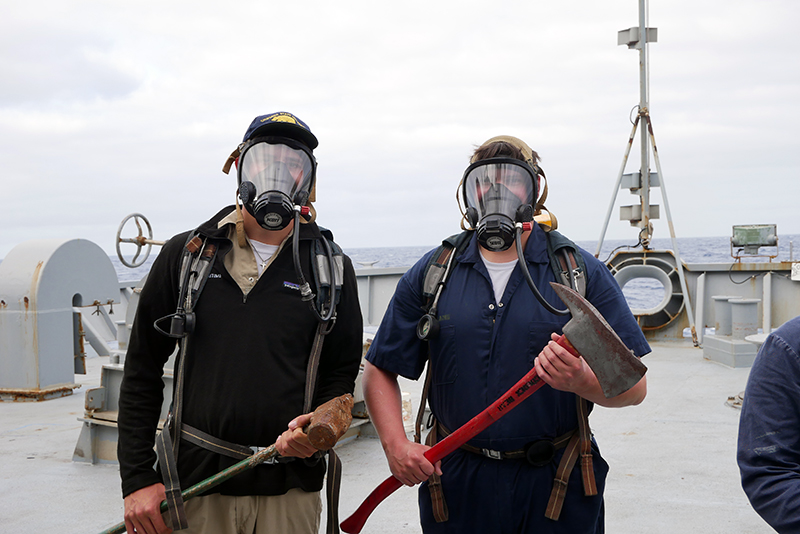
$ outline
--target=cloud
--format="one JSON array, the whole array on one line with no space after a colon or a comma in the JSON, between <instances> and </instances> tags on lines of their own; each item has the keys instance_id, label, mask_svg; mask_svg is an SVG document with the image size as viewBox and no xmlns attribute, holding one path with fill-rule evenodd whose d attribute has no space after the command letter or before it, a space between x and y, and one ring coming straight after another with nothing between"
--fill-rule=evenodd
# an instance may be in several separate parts
<instances>
[{"instance_id":1,"label":"cloud","mask_svg":"<svg viewBox=\"0 0 800 534\"><path fill-rule=\"evenodd\" d=\"M0 58L0 68L4 74L4 82L0 87L0 108L33 106L49 104L55 107L98 99L105 100L124 98L140 86L141 80L115 63L112 40L62 27L30 27L24 28L12 25L0 34L0 49L4 50Z\"/></svg>"},{"instance_id":2,"label":"cloud","mask_svg":"<svg viewBox=\"0 0 800 534\"><path fill-rule=\"evenodd\" d=\"M131 211L149 216L159 239L195 226L233 200L236 179L219 171L254 116L278 110L292 111L309 123L319 139L319 222L333 229L344 247L433 244L459 229L455 190L473 146L499 133L520 136L540 152L551 186L549 204L569 236L577 240L597 239L610 202L631 127L629 117L639 100L638 52L616 45L616 31L638 24L636 1L562 3L449 1L390 3L360 1L283 3L241 2L224 8L205 0L125 3L77 0L68 3L46 0L9 6L0 22L0 66L5 74L0 99L0 258L17 242L36 237L87 237L112 252L118 222ZM651 1L649 23L660 30L649 56L650 106L671 211L679 237L727 235L732 224L776 221L780 232L800 233L792 202L799 192L796 157L799 71L790 67L800 51L791 26L800 14L800 5L792 0ZM635 229L617 219L618 206L636 200L626 191L617 193L608 237L634 236ZM629 173L639 169L638 138L625 168ZM655 236L668 235L663 208Z\"/></svg>"}]
</instances>

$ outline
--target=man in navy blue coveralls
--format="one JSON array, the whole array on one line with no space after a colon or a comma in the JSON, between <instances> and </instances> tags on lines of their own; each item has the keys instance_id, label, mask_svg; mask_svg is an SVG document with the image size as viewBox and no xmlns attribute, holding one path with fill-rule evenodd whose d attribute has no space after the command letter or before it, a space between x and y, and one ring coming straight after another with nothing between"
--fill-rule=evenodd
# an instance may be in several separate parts
<instances>
[{"instance_id":1,"label":"man in navy blue coveralls","mask_svg":"<svg viewBox=\"0 0 800 534\"><path fill-rule=\"evenodd\" d=\"M779 533L800 533L800 317L795 317L770 334L760 349L750 373L745 392L739 428L738 447L738 460L743 488L756 512Z\"/></svg>"},{"instance_id":2,"label":"man in navy blue coveralls","mask_svg":"<svg viewBox=\"0 0 800 534\"><path fill-rule=\"evenodd\" d=\"M545 466L533 466L524 459L496 459L459 449L434 466L422 455L429 447L408 440L403 427L397 375L418 380L430 355L432 376L429 400L433 414L440 425L453 432L497 399L534 366L547 385L468 443L476 448L511 452L539 439L552 440L578 428L577 394L592 403L610 406L638 405L646 396L646 379L616 398L606 399L590 367L554 342L571 316L559 316L548 311L537 301L520 268L527 268L543 297L557 307L564 307L548 283L556 280L547 252L544 231L536 224L522 235L525 265L508 266L518 258L513 246L504 251L487 250L474 232L466 249L454 260L451 274L438 303L439 334L427 343L418 339L415 329L424 312L423 281L432 250L402 277L370 349L364 375L365 398L393 475L408 486L422 483L419 494L421 523L425 533L451 532L456 533L603 533L603 488L608 467L592 441L593 465L598 494L590 497L584 495L579 467L572 470L561 515L557 521L544 517L562 449ZM639 357L651 351L618 286L606 266L582 249L588 283L586 295L630 349ZM477 150L472 162L499 156L530 162L539 181L538 157L523 141L506 135L488 141ZM450 518L442 523L434 520L427 479L434 473L441 475L443 492ZM493 277L488 270L505 269L508 280ZM536 197L527 201L539 208Z\"/></svg>"}]
</instances>

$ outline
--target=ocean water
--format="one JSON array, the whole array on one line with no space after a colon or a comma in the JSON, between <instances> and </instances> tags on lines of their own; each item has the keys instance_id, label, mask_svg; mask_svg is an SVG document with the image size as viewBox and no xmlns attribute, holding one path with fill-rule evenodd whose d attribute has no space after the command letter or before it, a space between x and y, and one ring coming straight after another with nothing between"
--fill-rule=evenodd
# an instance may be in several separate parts
<instances>
[{"instance_id":1,"label":"ocean water","mask_svg":"<svg viewBox=\"0 0 800 534\"><path fill-rule=\"evenodd\" d=\"M351 258L356 269L394 267L409 267L437 245L426 246L392 247L345 248L344 252ZM702 237L698 238L678 238L677 243L680 256L684 263L728 263L732 262L730 237ZM646 309L656 306L662 299L664 290L663 285L655 279L642 278L629 281L625 286L623 292L631 308ZM800 235L780 235L779 240L779 247L765 247L760 250L762 254L778 254L776 261L800 260ZM134 269L127 268L115 257L110 258L117 271L120 282L138 282L148 271L154 259L152 254L141 267ZM598 258L605 261L619 248L635 248L636 240L605 240ZM659 250L674 250L670 238L653 239L651 248ZM591 253L595 252L598 241L578 241L577 244ZM767 258L745 258L741 261L767 261Z\"/></svg>"},{"instance_id":2,"label":"ocean water","mask_svg":"<svg viewBox=\"0 0 800 534\"><path fill-rule=\"evenodd\" d=\"M428 246L357 248L344 249L353 261L356 269L368 266L374 262L373 267L395 267L412 265L428 251L437 245ZM732 262L730 237L703 237L699 238L677 238L679 256L686 263ZM795 259L800 260L800 235L788 235L779 237L778 257L776 260L786 261L790 259L790 250L797 242L797 250L792 251ZM607 260L615 249L623 247L635 248L636 240L605 240L598 259ZM651 248L659 250L673 250L672 240L662 238L652 240ZM576 244L593 254L596 252L597 241L576 241ZM763 247L760 252L774 254L777 247ZM767 258L750 258L744 257L743 261L765 261Z\"/></svg>"}]
</instances>

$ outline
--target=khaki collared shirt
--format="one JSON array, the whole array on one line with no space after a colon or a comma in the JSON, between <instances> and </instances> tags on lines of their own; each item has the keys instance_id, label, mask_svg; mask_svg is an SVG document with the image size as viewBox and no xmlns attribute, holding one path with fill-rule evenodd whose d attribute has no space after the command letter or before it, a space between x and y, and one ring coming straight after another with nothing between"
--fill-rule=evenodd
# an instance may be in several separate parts
<instances>
[{"instance_id":1,"label":"khaki collared shirt","mask_svg":"<svg viewBox=\"0 0 800 534\"><path fill-rule=\"evenodd\" d=\"M228 225L228 231L227 238L233 243L231 249L224 259L224 266L240 288L246 297L259 279L258 267L250 240L245 233L245 238L248 244L246 248L239 247L236 232L237 213L235 209L218 223L218 229ZM263 275L291 237L293 230L282 242L275 253L268 261L264 268Z\"/></svg>"}]
</instances>

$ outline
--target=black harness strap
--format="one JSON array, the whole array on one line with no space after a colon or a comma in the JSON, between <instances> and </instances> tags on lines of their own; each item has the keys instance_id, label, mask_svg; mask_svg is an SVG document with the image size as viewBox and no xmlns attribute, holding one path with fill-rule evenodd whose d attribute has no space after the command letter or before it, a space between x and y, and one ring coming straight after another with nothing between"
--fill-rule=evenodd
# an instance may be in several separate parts
<instances>
[{"instance_id":1,"label":"black harness strap","mask_svg":"<svg viewBox=\"0 0 800 534\"><path fill-rule=\"evenodd\" d=\"M180 530L188 528L188 520L185 513L179 480L177 474L177 469L175 457L172 450L172 445L169 433L169 425L165 424L160 435L165 437L162 439L158 439L156 443L157 454L159 462L162 467L162 477L164 482L166 498L168 509L173 530Z\"/></svg>"},{"instance_id":2,"label":"black harness strap","mask_svg":"<svg viewBox=\"0 0 800 534\"><path fill-rule=\"evenodd\" d=\"M224 441L184 423L181 430L181 438L193 444L221 455L240 460L246 459L254 454L254 450L252 448Z\"/></svg>"},{"instance_id":3,"label":"black harness strap","mask_svg":"<svg viewBox=\"0 0 800 534\"><path fill-rule=\"evenodd\" d=\"M307 368L304 396L304 402L303 413L310 413L311 407L316 390L316 383L318 366L325 335L328 333L328 328L333 326L325 323L319 323L317 328L308 363Z\"/></svg>"},{"instance_id":4,"label":"black harness strap","mask_svg":"<svg viewBox=\"0 0 800 534\"><path fill-rule=\"evenodd\" d=\"M326 530L327 534L340 534L338 516L339 498L341 486L342 468L342 463L340 459L333 449L328 450L328 463L326 487L326 496L328 505L327 526Z\"/></svg>"},{"instance_id":5,"label":"black harness strap","mask_svg":"<svg viewBox=\"0 0 800 534\"><path fill-rule=\"evenodd\" d=\"M170 487L173 495L167 502L173 530L182 530L188 528L183 499L181 493L176 461L179 451L180 439L172 439L171 432L181 433L183 427L182 420L182 403L185 375L185 363L189 337L186 331L179 341L180 347L179 355L177 359L178 367L175 378L172 407L170 415L161 432L156 438L156 449L165 488ZM173 319L186 321L186 317L191 317L194 303L199 296L207 278L216 255L216 246L200 239L198 235L190 236L185 247L180 270L179 308ZM183 311L183 317L178 316Z\"/></svg>"},{"instance_id":6,"label":"black harness strap","mask_svg":"<svg viewBox=\"0 0 800 534\"><path fill-rule=\"evenodd\" d=\"M332 448L328 452L328 462L326 486L326 497L328 499L327 534L339 534L338 506L341 482L342 462ZM325 335L332 329L335 318L335 313L333 319L327 323L319 323L308 362L304 400L304 413L309 413L316 390L316 381L318 373L319 360Z\"/></svg>"},{"instance_id":7,"label":"black harness strap","mask_svg":"<svg viewBox=\"0 0 800 534\"><path fill-rule=\"evenodd\" d=\"M425 379L421 397L420 404L415 422L415 429L414 440L417 444L421 442L421 432L422 420L424 416L424 409L426 405L430 388L432 376L432 372L430 372L430 352L425 375Z\"/></svg>"},{"instance_id":8,"label":"black harness strap","mask_svg":"<svg viewBox=\"0 0 800 534\"><path fill-rule=\"evenodd\" d=\"M445 522L449 520L449 509L447 505L440 476L434 472L428 479L428 483L432 506L432 511L434 518L437 523ZM437 428L439 425L434 422L426 438L426 445L433 447L438 441Z\"/></svg>"}]
</instances>

